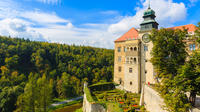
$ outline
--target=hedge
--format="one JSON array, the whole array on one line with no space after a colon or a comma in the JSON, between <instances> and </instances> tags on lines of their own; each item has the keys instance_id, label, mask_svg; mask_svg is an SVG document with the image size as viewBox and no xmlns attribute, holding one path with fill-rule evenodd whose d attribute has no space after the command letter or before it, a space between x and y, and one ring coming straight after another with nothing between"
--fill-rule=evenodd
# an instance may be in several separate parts
<instances>
[{"instance_id":1,"label":"hedge","mask_svg":"<svg viewBox=\"0 0 200 112\"><path fill-rule=\"evenodd\" d=\"M89 87L91 91L104 91L108 90L115 89L115 84L112 82L102 82L104 83L99 83L91 85Z\"/></svg>"}]
</instances>

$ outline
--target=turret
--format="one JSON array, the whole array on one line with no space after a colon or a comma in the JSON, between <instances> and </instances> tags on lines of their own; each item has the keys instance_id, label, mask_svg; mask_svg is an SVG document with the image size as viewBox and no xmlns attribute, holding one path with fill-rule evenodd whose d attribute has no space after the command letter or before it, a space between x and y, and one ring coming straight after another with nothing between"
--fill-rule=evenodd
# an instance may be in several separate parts
<instances>
[{"instance_id":1,"label":"turret","mask_svg":"<svg viewBox=\"0 0 200 112\"><path fill-rule=\"evenodd\" d=\"M144 20L140 25L141 27L140 31L148 31L154 29L152 28L158 29L158 25L159 25L155 20L156 15L155 17L155 11L150 8L150 4L148 8L146 11L145 11L143 16Z\"/></svg>"}]
</instances>

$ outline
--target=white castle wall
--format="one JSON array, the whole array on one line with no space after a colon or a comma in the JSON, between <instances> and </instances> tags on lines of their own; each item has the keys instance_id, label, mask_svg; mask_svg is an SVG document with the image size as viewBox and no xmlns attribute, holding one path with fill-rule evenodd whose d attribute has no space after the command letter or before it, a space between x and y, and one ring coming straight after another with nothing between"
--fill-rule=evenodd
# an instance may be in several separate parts
<instances>
[{"instance_id":1,"label":"white castle wall","mask_svg":"<svg viewBox=\"0 0 200 112\"><path fill-rule=\"evenodd\" d=\"M88 101L86 97L86 94L84 94L83 107L83 112L106 112L106 110L102 105L94 103Z\"/></svg>"},{"instance_id":2,"label":"white castle wall","mask_svg":"<svg viewBox=\"0 0 200 112\"><path fill-rule=\"evenodd\" d=\"M165 110L163 108L164 104L165 106L163 99L159 96L158 92L157 92L148 86L146 85L144 85L143 88L141 95L141 98L140 105L143 105L143 103L145 107L148 111L153 112L169 112Z\"/></svg>"},{"instance_id":3,"label":"white castle wall","mask_svg":"<svg viewBox=\"0 0 200 112\"><path fill-rule=\"evenodd\" d=\"M142 90L140 102L140 105L144 105L146 109L150 112L169 112L165 110L164 111L163 106L165 106L165 104L163 100L158 93L159 92L157 92L153 89L147 85L144 85ZM200 108L199 103L200 105L200 100L198 100L200 97L198 96L197 95L196 107L199 107L197 108L193 108L189 111L192 112L200 112Z\"/></svg>"}]
</instances>

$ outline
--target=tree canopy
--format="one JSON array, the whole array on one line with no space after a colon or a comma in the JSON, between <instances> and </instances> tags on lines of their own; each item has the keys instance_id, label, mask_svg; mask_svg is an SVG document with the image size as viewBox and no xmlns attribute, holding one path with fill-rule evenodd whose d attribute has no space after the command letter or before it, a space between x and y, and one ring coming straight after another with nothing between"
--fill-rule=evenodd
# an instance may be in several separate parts
<instances>
[{"instance_id":1,"label":"tree canopy","mask_svg":"<svg viewBox=\"0 0 200 112\"><path fill-rule=\"evenodd\" d=\"M40 89L41 91L36 93L40 95L48 93L40 93L46 88L40 88L36 85L50 86L48 85L42 85L46 82L51 83L50 91L53 93L46 96L65 98L81 95L83 92L83 82L86 81L90 84L99 82L100 80L109 81L109 82L113 80L114 50L100 48L96 48L87 46L80 46L60 44L44 42L39 42L16 38L11 38L0 36L0 112L11 112L16 109L16 104L19 111L27 108L19 106L22 104L27 107L28 104L35 104L29 102L38 101L33 108L32 106L32 110L38 107L38 103L45 101L41 98L40 100L35 96L30 95L35 91L28 91L32 89L31 88L35 90ZM37 98L35 100L27 101L28 96ZM48 104L49 100L47 103L41 108L45 108ZM33 80L36 82L31 82L32 78L36 78ZM9 92L9 94L5 94ZM11 104L8 106L7 104Z\"/></svg>"}]
</instances>

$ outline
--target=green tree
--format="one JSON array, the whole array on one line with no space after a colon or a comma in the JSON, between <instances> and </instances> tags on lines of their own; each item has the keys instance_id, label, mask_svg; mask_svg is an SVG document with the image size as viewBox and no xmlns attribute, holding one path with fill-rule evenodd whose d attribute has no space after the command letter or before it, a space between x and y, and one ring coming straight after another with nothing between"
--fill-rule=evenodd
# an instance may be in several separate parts
<instances>
[{"instance_id":1,"label":"green tree","mask_svg":"<svg viewBox=\"0 0 200 112\"><path fill-rule=\"evenodd\" d=\"M195 32L195 37L198 43L200 44L200 23L199 21L197 28Z\"/></svg>"},{"instance_id":2,"label":"green tree","mask_svg":"<svg viewBox=\"0 0 200 112\"><path fill-rule=\"evenodd\" d=\"M166 109L172 112L187 112L190 106L188 102L187 98L185 94L181 89L177 87L175 77L177 77L179 68L183 65L184 65L187 54L185 50L185 44L183 40L184 40L187 34L187 30L175 30L165 29L155 30L155 28L152 32L151 39L154 45L151 53L153 57L152 57L151 61L155 68L155 70L157 74L156 76L159 88L158 89L161 95L164 99L164 101L167 107Z\"/></svg>"},{"instance_id":3,"label":"green tree","mask_svg":"<svg viewBox=\"0 0 200 112\"><path fill-rule=\"evenodd\" d=\"M165 74L169 74L173 75L169 77L173 78L177 73L177 71L180 66L184 64L187 54L187 53L185 50L185 44L183 41L185 38L187 34L187 30L181 31L183 30L173 30L165 29L155 30L155 28L152 32L151 39L153 43L152 55L153 57L151 60L152 63L155 67L157 73L157 77L162 78L170 78Z\"/></svg>"},{"instance_id":4,"label":"green tree","mask_svg":"<svg viewBox=\"0 0 200 112\"><path fill-rule=\"evenodd\" d=\"M32 73L30 73L29 78L29 80L24 89L24 93L23 96L20 96L24 99L21 101L24 101L24 105L18 105L20 108L20 106L24 106L24 112L35 112L36 104L36 100L38 92L37 91L36 81L37 81L36 75L35 75ZM19 100L21 100L20 98Z\"/></svg>"},{"instance_id":5,"label":"green tree","mask_svg":"<svg viewBox=\"0 0 200 112\"><path fill-rule=\"evenodd\" d=\"M63 98L71 97L73 95L72 92L72 87L70 83L70 75L65 72L61 74L63 75L62 76L61 79L57 81L57 90L59 94L60 97Z\"/></svg>"},{"instance_id":6,"label":"green tree","mask_svg":"<svg viewBox=\"0 0 200 112\"><path fill-rule=\"evenodd\" d=\"M3 112L13 112L11 111L15 110L15 103L17 100L17 98L23 90L24 89L19 86L15 86L13 87L7 87L3 88L0 92L0 111Z\"/></svg>"},{"instance_id":7,"label":"green tree","mask_svg":"<svg viewBox=\"0 0 200 112\"><path fill-rule=\"evenodd\" d=\"M191 93L190 94L189 100L193 106L195 105L195 101L197 93L200 91L200 53L198 52L193 52L192 56L190 56L189 61L183 66L182 67L179 72L180 76L179 74L176 78L176 82L178 86L179 85L182 91L187 92Z\"/></svg>"},{"instance_id":8,"label":"green tree","mask_svg":"<svg viewBox=\"0 0 200 112\"><path fill-rule=\"evenodd\" d=\"M37 93L38 91L37 96L37 101L36 99L37 103L37 109L35 110L42 112L46 112L48 111L48 107L52 101L52 93L53 83L52 79L51 81L48 81L45 74L43 74L43 76L37 80Z\"/></svg>"}]
</instances>

